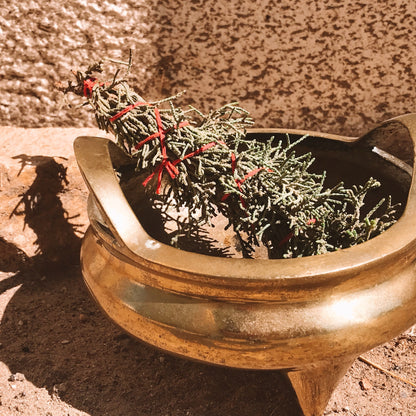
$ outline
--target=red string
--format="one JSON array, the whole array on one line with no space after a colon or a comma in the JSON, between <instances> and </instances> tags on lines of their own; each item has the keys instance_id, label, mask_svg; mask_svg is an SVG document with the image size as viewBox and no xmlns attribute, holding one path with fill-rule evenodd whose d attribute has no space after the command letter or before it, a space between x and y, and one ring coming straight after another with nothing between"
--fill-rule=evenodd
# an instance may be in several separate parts
<instances>
[{"instance_id":1,"label":"red string","mask_svg":"<svg viewBox=\"0 0 416 416\"><path fill-rule=\"evenodd\" d=\"M262 168L257 168L249 172L241 179L235 179L235 182L240 193L243 193L242 190L241 185L249 178L254 176L261 171L266 169L265 167L260 167ZM232 171L233 175L234 175L236 168L237 163L236 162L236 157L234 153L231 153L231 157ZM240 201L243 207L247 209L247 204L242 195L240 194ZM221 201L224 201L229 197L230 193L226 194L222 197ZM272 172L272 170L271 169L267 169L268 172Z\"/></svg>"},{"instance_id":2,"label":"red string","mask_svg":"<svg viewBox=\"0 0 416 416\"><path fill-rule=\"evenodd\" d=\"M166 162L162 161L161 165L150 175L142 182L143 186L146 186L148 183L154 176L157 171L158 175L158 184L157 188L156 193L159 194L161 185L161 174L164 166L173 180L179 174L179 170L176 167L176 165L186 160L187 159L197 155L213 147L218 144L226 144L223 142L211 142L204 145L198 149L185 155L182 159L178 159L172 162L168 161Z\"/></svg>"},{"instance_id":3,"label":"red string","mask_svg":"<svg viewBox=\"0 0 416 416\"><path fill-rule=\"evenodd\" d=\"M143 186L146 186L156 173L158 174L158 179L156 191L156 195L160 193L163 171L165 168L173 180L179 172L178 170L167 157L167 151L165 143L165 139L166 131L164 130L159 110L156 107L154 110L158 132L152 137L159 137L162 156L162 161L153 173L147 177L143 183ZM143 142L147 142L146 138Z\"/></svg>"},{"instance_id":4,"label":"red string","mask_svg":"<svg viewBox=\"0 0 416 416\"><path fill-rule=\"evenodd\" d=\"M147 105L147 106L151 105L151 104L144 102L137 102L135 103L130 105L126 107L118 113L109 119L110 122L113 122L125 114L130 111L134 108L138 106L142 106Z\"/></svg>"},{"instance_id":5,"label":"red string","mask_svg":"<svg viewBox=\"0 0 416 416\"><path fill-rule=\"evenodd\" d=\"M165 168L173 180L179 174L179 170L176 167L177 164L206 150L216 145L217 142L211 142L192 152L184 156L184 158L172 162L168 159L165 141L166 134L173 129L182 128L191 124L187 121L182 122L167 129L164 129L161 117L159 110L156 107L154 110L158 131L138 143L134 148L137 150L147 142L159 137L162 156L162 161L155 171L142 182L145 187L157 172L158 180L156 194L160 193L163 171ZM110 118L109 121L112 123L136 107L145 105L150 106L150 103L137 101L139 102L131 104ZM83 84L84 84L83 92L86 97L91 97L93 88L97 82L96 78L91 77L84 80ZM220 143L225 145L224 141Z\"/></svg>"},{"instance_id":6,"label":"red string","mask_svg":"<svg viewBox=\"0 0 416 416\"><path fill-rule=\"evenodd\" d=\"M289 241L293 238L294 234L293 232L290 232L288 235L279 242L278 247L279 248Z\"/></svg>"},{"instance_id":7,"label":"red string","mask_svg":"<svg viewBox=\"0 0 416 416\"><path fill-rule=\"evenodd\" d=\"M192 152L185 155L182 159L178 159L173 162L172 162L175 166L180 163L187 159L197 155L213 147L219 143L215 142L211 142L204 145L198 149Z\"/></svg>"},{"instance_id":8,"label":"red string","mask_svg":"<svg viewBox=\"0 0 416 416\"><path fill-rule=\"evenodd\" d=\"M161 117L159 110L156 108L154 109L157 127L158 131L150 135L135 146L134 149L138 150L141 147L147 142L159 137L162 156L162 161L155 171L146 178L143 182L143 186L146 186L153 177L157 174L158 179L156 193L160 193L163 171L165 168L173 180L179 174L179 170L175 166L168 158L167 153L167 149L165 143L165 139L166 135L170 130L184 127L191 124L187 121L182 122L167 129L164 129ZM145 102L138 102L129 105L109 119L110 123L115 121L136 107L146 105L148 106L152 104Z\"/></svg>"},{"instance_id":9,"label":"red string","mask_svg":"<svg viewBox=\"0 0 416 416\"><path fill-rule=\"evenodd\" d=\"M93 77L88 78L84 79L83 84L83 93L85 97L90 98L92 95L92 91L97 81L97 79Z\"/></svg>"},{"instance_id":10,"label":"red string","mask_svg":"<svg viewBox=\"0 0 416 416\"><path fill-rule=\"evenodd\" d=\"M159 131L149 136L137 144L134 148L137 150L149 141L153 140L155 138L159 137L160 133ZM180 123L179 122L179 126L175 125L169 129L163 130L164 134L165 134L174 129L181 128L189 125L191 124L187 121L185 121Z\"/></svg>"},{"instance_id":11,"label":"red string","mask_svg":"<svg viewBox=\"0 0 416 416\"><path fill-rule=\"evenodd\" d=\"M236 166L236 157L234 153L232 151L231 155L231 159L232 171L233 175L234 175L236 168L237 164Z\"/></svg>"},{"instance_id":12,"label":"red string","mask_svg":"<svg viewBox=\"0 0 416 416\"><path fill-rule=\"evenodd\" d=\"M171 130L187 126L191 123L187 121L182 122L167 129L163 128L161 117L159 110L156 107L154 110L158 131L152 134L137 144L134 148L137 150L140 148L146 143L158 137L159 137L162 155L162 161L155 171L151 174L142 182L143 186L147 186L151 179L157 174L158 178L156 191L156 195L160 193L163 171L165 168L173 180L179 173L179 171L175 166L187 159L197 155L205 151L218 144L227 145L223 141L207 143L198 149L185 155L182 159L178 159L172 162L168 159L165 141L166 134ZM147 105L152 105L145 102L137 102L128 106L109 119L110 122L114 122L129 111L138 106ZM248 173L241 179L236 179L235 182L240 192L242 193L241 184L245 181L259 172L265 169L264 167L255 169ZM232 172L235 172L237 165L236 157L234 153L231 153ZM243 207L246 208L247 204L241 194L240 196L240 200ZM91 79L92 83L88 83L89 92L92 88L95 84L95 79ZM222 201L226 200L230 194L223 195ZM84 81L84 92L85 94L86 82ZM270 172L273 170L269 169L267 170Z\"/></svg>"},{"instance_id":13,"label":"red string","mask_svg":"<svg viewBox=\"0 0 416 416\"><path fill-rule=\"evenodd\" d=\"M159 110L156 108L154 108L155 114L158 131L145 139L135 146L135 150L136 149L140 148L144 143L157 137L159 137L162 156L162 161L153 173L148 176L142 184L146 186L156 173L158 177L157 182L156 194L160 193L163 171L165 168L173 180L179 173L179 171L176 167L176 163L177 164L183 160L172 162L168 159L167 150L165 142L166 134L173 128L180 128L189 125L189 122L186 121L181 123L177 126L176 125L168 129L164 129L161 117ZM185 158L191 157L190 155Z\"/></svg>"},{"instance_id":14,"label":"red string","mask_svg":"<svg viewBox=\"0 0 416 416\"><path fill-rule=\"evenodd\" d=\"M91 98L92 94L93 88L97 83L97 78L93 77L89 77L89 78L84 79L83 84L83 93L85 97L90 98ZM110 83L108 82L101 82L100 81L99 86L110 85Z\"/></svg>"}]
</instances>

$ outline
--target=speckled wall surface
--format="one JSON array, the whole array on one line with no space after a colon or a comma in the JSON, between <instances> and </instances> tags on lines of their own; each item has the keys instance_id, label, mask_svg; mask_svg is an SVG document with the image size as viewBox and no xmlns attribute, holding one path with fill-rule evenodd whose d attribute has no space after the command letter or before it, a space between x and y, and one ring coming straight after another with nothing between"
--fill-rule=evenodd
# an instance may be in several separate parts
<instances>
[{"instance_id":1,"label":"speckled wall surface","mask_svg":"<svg viewBox=\"0 0 416 416\"><path fill-rule=\"evenodd\" d=\"M352 135L361 134L382 120L414 110L416 62L416 3L408 0L339 1L333 0L268 1L214 0L197 1L149 0L100 1L96 0L7 1L0 0L0 125L28 126L94 126L94 121L86 110L62 108L62 98L54 89L54 82L70 78L70 69L76 69L102 57L126 58L130 47L134 52L134 66L131 81L146 99L155 99L187 89L182 105L190 103L205 111L236 99L252 113L258 127L284 127L310 129Z\"/></svg>"}]
</instances>

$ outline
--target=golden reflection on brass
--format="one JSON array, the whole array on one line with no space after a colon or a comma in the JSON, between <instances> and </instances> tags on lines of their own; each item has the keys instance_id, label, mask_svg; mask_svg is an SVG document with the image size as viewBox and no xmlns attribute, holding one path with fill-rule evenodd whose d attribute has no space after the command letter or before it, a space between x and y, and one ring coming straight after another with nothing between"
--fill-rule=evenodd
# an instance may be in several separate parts
<instances>
[{"instance_id":1,"label":"golden reflection on brass","mask_svg":"<svg viewBox=\"0 0 416 416\"><path fill-rule=\"evenodd\" d=\"M110 318L132 335L166 351L203 362L248 369L278 369L286 372L295 390L305 416L321 416L337 383L358 355L396 336L416 322L415 238L416 222L416 181L411 166L416 146L416 115L410 114L386 122L360 139L310 132L312 136L349 144L363 151L376 147L376 153L401 169L404 175L413 174L408 180L410 188L404 213L396 224L380 236L358 246L323 255L303 258L270 260L223 258L183 251L154 240L145 231L129 205L119 185L113 168L126 162L122 152L109 140L92 137L78 137L75 143L75 152L81 172L90 191L89 214L91 225L83 241L81 256L84 279L92 294ZM408 137L408 150L404 149L404 157L389 156L399 137L396 133ZM276 130L251 130L255 133L276 133L303 134L298 130Z\"/></svg>"}]
</instances>

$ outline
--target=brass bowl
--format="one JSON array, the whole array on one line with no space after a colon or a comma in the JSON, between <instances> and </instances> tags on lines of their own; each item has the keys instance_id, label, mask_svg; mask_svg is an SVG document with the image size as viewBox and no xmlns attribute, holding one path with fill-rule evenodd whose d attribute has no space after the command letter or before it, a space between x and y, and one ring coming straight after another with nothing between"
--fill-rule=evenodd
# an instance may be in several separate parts
<instances>
[{"instance_id":1,"label":"brass bowl","mask_svg":"<svg viewBox=\"0 0 416 416\"><path fill-rule=\"evenodd\" d=\"M305 416L317 416L322 414L337 383L358 355L396 336L416 322L415 238L416 222L416 184L411 166L416 146L416 115L410 114L386 122L361 138L353 138L295 130L251 130L250 135L265 137L287 133L294 136L309 133L311 138L306 145L339 166L347 159L347 172L376 171L392 184L392 190L401 192L405 210L398 222L384 233L363 244L323 255L301 258L272 260L224 258L180 250L155 240L145 231L128 202L113 171L127 162L125 156L112 141L95 137L78 137L75 142L75 152L80 169L90 190L89 213L91 225L83 240L81 259L84 279L93 296L111 319L135 337L171 353L212 364L249 369L279 369L286 372L295 390Z\"/></svg>"}]
</instances>

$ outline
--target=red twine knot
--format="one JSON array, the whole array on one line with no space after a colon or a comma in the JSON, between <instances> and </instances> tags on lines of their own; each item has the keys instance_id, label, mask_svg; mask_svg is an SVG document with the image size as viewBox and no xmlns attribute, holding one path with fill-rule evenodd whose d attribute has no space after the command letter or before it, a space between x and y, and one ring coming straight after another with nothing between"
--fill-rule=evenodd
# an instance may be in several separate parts
<instances>
[{"instance_id":1,"label":"red twine knot","mask_svg":"<svg viewBox=\"0 0 416 416\"><path fill-rule=\"evenodd\" d=\"M152 105L150 103L142 102L137 102L135 103L130 105L126 107L118 113L109 119L110 122L114 122L115 121L122 116L133 109L138 106L148 106Z\"/></svg>"},{"instance_id":2,"label":"red twine knot","mask_svg":"<svg viewBox=\"0 0 416 416\"><path fill-rule=\"evenodd\" d=\"M241 186L245 181L251 177L255 176L257 174L261 171L266 170L269 172L273 172L273 170L271 169L267 169L264 167L260 167L262 168L257 168L249 172L241 179L235 179L235 182L239 191L240 191L240 201L243 207L243 208L247 208L247 203L241 194L243 193ZM236 157L234 153L231 153L231 158L232 170L233 176L234 174L236 169L237 163ZM228 193L223 196L221 200L224 201L228 198L230 194Z\"/></svg>"},{"instance_id":3,"label":"red twine knot","mask_svg":"<svg viewBox=\"0 0 416 416\"><path fill-rule=\"evenodd\" d=\"M146 186L153 177L157 174L158 181L157 183L156 194L160 193L163 172L165 169L173 180L179 173L179 171L176 167L177 164L190 157L199 153L205 149L200 149L187 155L183 159L179 159L173 162L168 159L166 146L165 142L166 134L173 129L183 128L191 124L187 121L182 122L167 129L164 129L159 109L157 108L154 109L157 127L157 131L138 143L134 148L136 150L140 149L144 144L156 138L159 138L162 156L162 160L160 164L153 173L148 176L143 182L143 186ZM138 102L129 105L109 119L110 123L115 121L133 109L139 106L149 106L152 104L145 102Z\"/></svg>"},{"instance_id":4,"label":"red twine knot","mask_svg":"<svg viewBox=\"0 0 416 416\"><path fill-rule=\"evenodd\" d=\"M87 77L83 82L83 95L88 98L91 98L93 90L93 88L97 83L97 78L93 77ZM111 83L107 82L101 82L100 81L99 86L109 85Z\"/></svg>"},{"instance_id":5,"label":"red twine knot","mask_svg":"<svg viewBox=\"0 0 416 416\"><path fill-rule=\"evenodd\" d=\"M85 97L90 98L92 95L92 91L97 81L97 79L93 77L89 77L89 78L84 79L83 84L83 93Z\"/></svg>"}]
</instances>

